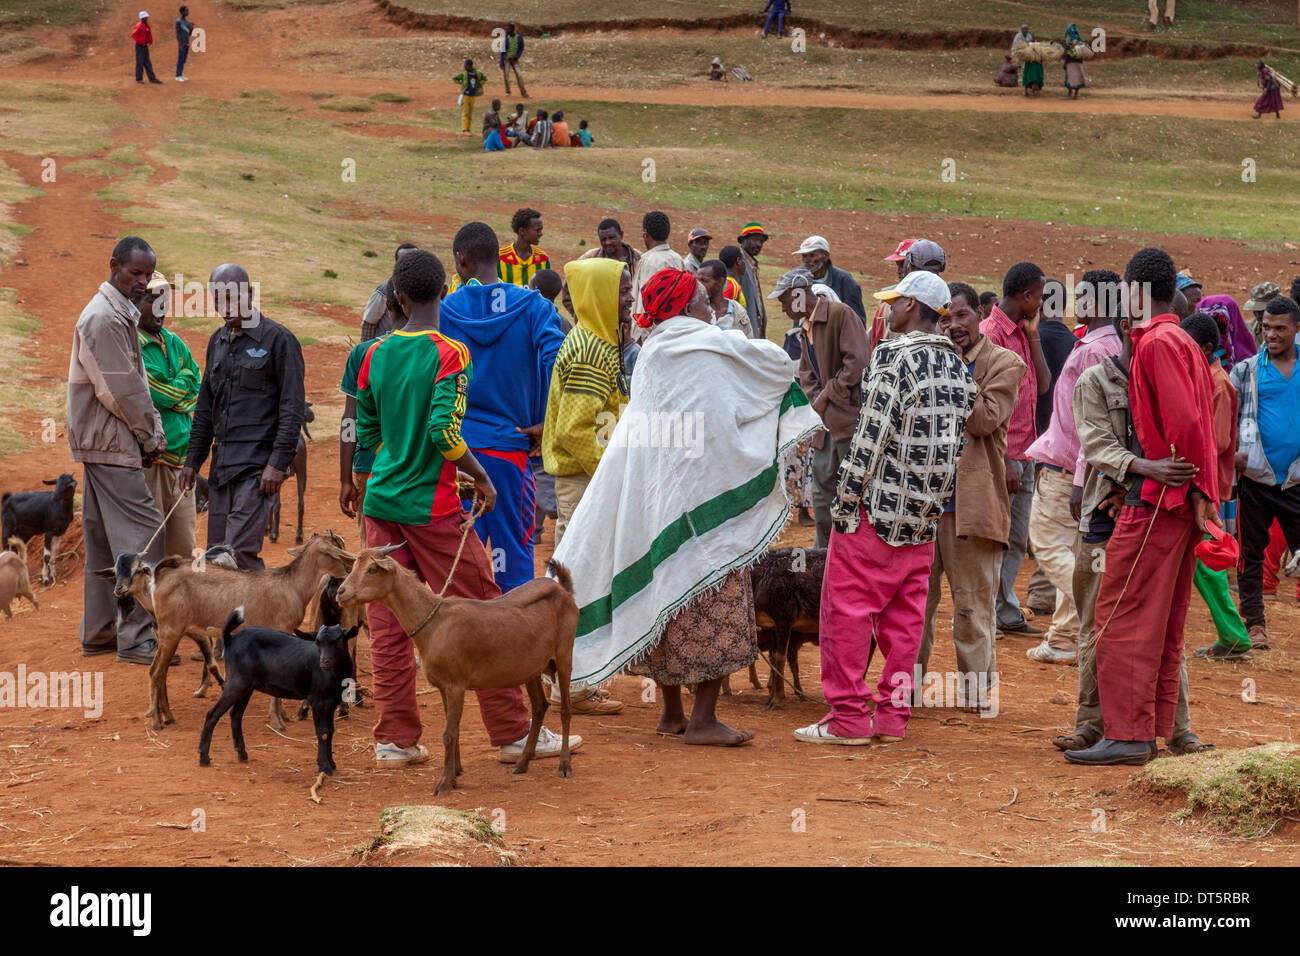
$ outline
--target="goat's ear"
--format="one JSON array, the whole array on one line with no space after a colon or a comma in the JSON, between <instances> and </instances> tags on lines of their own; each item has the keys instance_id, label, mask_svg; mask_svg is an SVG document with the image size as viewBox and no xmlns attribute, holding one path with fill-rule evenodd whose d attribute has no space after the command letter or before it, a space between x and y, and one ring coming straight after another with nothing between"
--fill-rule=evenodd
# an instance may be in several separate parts
<instances>
[{"instance_id":1,"label":"goat's ear","mask_svg":"<svg viewBox=\"0 0 1300 956\"><path fill-rule=\"evenodd\" d=\"M57 479L53 480L43 480L43 484L52 486L57 484Z\"/></svg>"},{"instance_id":2,"label":"goat's ear","mask_svg":"<svg viewBox=\"0 0 1300 956\"><path fill-rule=\"evenodd\" d=\"M301 547L290 547L286 549L286 552L289 556L294 557L300 556L303 552L304 549Z\"/></svg>"},{"instance_id":3,"label":"goat's ear","mask_svg":"<svg viewBox=\"0 0 1300 956\"><path fill-rule=\"evenodd\" d=\"M116 576L116 572L114 568L97 569L92 573L97 577L108 580L115 580Z\"/></svg>"},{"instance_id":4,"label":"goat's ear","mask_svg":"<svg viewBox=\"0 0 1300 956\"><path fill-rule=\"evenodd\" d=\"M317 635L307 632L305 632L295 627L293 634L300 639L308 641L315 641Z\"/></svg>"},{"instance_id":5,"label":"goat's ear","mask_svg":"<svg viewBox=\"0 0 1300 956\"><path fill-rule=\"evenodd\" d=\"M350 640L355 637L356 637L359 632L360 627L359 623L345 632L343 636L345 640Z\"/></svg>"}]
</instances>

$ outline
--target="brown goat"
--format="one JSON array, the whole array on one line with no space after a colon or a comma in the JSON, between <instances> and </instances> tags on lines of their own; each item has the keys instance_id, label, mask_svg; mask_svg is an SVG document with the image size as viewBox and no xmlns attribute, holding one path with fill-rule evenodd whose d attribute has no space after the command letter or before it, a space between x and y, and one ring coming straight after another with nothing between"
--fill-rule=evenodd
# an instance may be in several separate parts
<instances>
[{"instance_id":1,"label":"brown goat","mask_svg":"<svg viewBox=\"0 0 1300 956\"><path fill-rule=\"evenodd\" d=\"M245 618L250 624L291 632L302 623L307 606L317 591L322 575L343 576L350 570L354 557L343 549L343 539L329 530L323 535L313 534L302 547L288 549L294 560L284 567L250 571L236 571L206 563L201 570L177 559L166 559L154 569L139 561L124 586L120 581L115 592L120 599L132 595L157 621L157 650L150 671L150 711L155 731L174 721L167 695L166 678L172 655L183 636L190 635L205 653L204 678L194 697L204 697L213 676L220 680L211 652L207 629L223 627L233 607L244 606ZM279 716L278 707L272 707L273 724Z\"/></svg>"},{"instance_id":2,"label":"brown goat","mask_svg":"<svg viewBox=\"0 0 1300 956\"><path fill-rule=\"evenodd\" d=\"M533 756L549 700L540 678L545 672L561 689L562 748L558 773L565 778L571 775L569 732L571 714L569 687L578 614L568 570L552 559L546 566L555 577L532 580L495 599L484 601L455 597L439 598L413 574L386 555L403 544L360 551L350 573L339 588L337 598L341 605L379 601L386 605L416 645L426 679L440 691L446 715L443 776L435 788L435 795L454 789L461 770L459 731L466 690L526 686L533 716L527 742L513 772L524 774Z\"/></svg>"},{"instance_id":3,"label":"brown goat","mask_svg":"<svg viewBox=\"0 0 1300 956\"><path fill-rule=\"evenodd\" d=\"M25 558L10 551L0 551L0 609L6 618L12 618L11 603L15 597L25 597L36 609L40 607L31 589Z\"/></svg>"}]
</instances>

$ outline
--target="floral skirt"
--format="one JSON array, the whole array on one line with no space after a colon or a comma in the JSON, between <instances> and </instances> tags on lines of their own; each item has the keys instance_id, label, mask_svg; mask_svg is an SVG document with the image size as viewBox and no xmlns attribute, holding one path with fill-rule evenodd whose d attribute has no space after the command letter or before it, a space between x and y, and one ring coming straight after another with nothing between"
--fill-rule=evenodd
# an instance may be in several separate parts
<instances>
[{"instance_id":1,"label":"floral skirt","mask_svg":"<svg viewBox=\"0 0 1300 956\"><path fill-rule=\"evenodd\" d=\"M787 495L796 507L812 508L812 497L814 484L813 465L813 450L810 438L799 442L787 461L784 478Z\"/></svg>"},{"instance_id":2,"label":"floral skirt","mask_svg":"<svg viewBox=\"0 0 1300 956\"><path fill-rule=\"evenodd\" d=\"M718 588L697 597L668 622L658 643L646 657L627 668L630 673L651 677L657 684L673 686L691 685L725 676L745 668L757 659L756 631L750 573L747 568L731 572Z\"/></svg>"}]
</instances>

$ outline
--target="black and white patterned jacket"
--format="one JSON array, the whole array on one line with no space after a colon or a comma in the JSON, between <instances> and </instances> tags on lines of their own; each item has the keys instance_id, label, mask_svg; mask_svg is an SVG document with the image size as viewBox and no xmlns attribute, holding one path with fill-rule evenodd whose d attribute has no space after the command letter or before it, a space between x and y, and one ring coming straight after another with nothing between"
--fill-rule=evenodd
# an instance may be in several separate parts
<instances>
[{"instance_id":1,"label":"black and white patterned jacket","mask_svg":"<svg viewBox=\"0 0 1300 956\"><path fill-rule=\"evenodd\" d=\"M965 441L963 431L976 396L976 386L959 351L946 336L927 332L913 332L883 341L877 346L862 381L863 404L848 454L842 463L832 515L836 529L848 534L857 531L864 509L876 532L893 546L923 544L934 540L938 520L954 488L957 463Z\"/></svg>"}]
</instances>

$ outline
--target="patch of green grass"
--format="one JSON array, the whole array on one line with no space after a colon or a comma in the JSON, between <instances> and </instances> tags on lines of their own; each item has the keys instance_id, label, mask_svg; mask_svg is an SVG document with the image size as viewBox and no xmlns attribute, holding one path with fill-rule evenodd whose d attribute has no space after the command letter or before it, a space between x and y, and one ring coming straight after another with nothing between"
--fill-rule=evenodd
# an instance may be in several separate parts
<instances>
[{"instance_id":1,"label":"patch of green grass","mask_svg":"<svg viewBox=\"0 0 1300 956\"><path fill-rule=\"evenodd\" d=\"M49 25L58 26L69 26L78 25L102 18L106 14L107 4L102 0L25 0L6 0L0 7L0 33Z\"/></svg>"},{"instance_id":2,"label":"patch of green grass","mask_svg":"<svg viewBox=\"0 0 1300 956\"><path fill-rule=\"evenodd\" d=\"M52 84L5 81L3 105L10 109L0 110L0 140L5 149L42 157L79 157L111 146L111 129L128 119L128 115L110 98L97 89L69 84Z\"/></svg>"},{"instance_id":3,"label":"patch of green grass","mask_svg":"<svg viewBox=\"0 0 1300 956\"><path fill-rule=\"evenodd\" d=\"M1164 758L1151 762L1136 777L1142 784L1161 791L1181 791L1186 793L1187 808L1192 811L1202 811L1212 823L1241 836L1257 836L1269 830L1281 816L1300 816L1300 745L1289 743L1272 743L1252 749L1215 750L1189 756Z\"/></svg>"},{"instance_id":4,"label":"patch of green grass","mask_svg":"<svg viewBox=\"0 0 1300 956\"><path fill-rule=\"evenodd\" d=\"M86 158L82 158L63 164L60 171L83 175L115 177L122 173L121 168L113 163L105 160Z\"/></svg>"},{"instance_id":5,"label":"patch of green grass","mask_svg":"<svg viewBox=\"0 0 1300 956\"><path fill-rule=\"evenodd\" d=\"M338 112L361 113L373 111L374 107L371 103L364 100L345 98L322 103L319 108Z\"/></svg>"},{"instance_id":6,"label":"patch of green grass","mask_svg":"<svg viewBox=\"0 0 1300 956\"><path fill-rule=\"evenodd\" d=\"M388 92L378 92L370 96L369 99L377 102L392 103L404 103L412 101L412 97L403 94Z\"/></svg>"}]
</instances>

